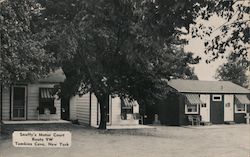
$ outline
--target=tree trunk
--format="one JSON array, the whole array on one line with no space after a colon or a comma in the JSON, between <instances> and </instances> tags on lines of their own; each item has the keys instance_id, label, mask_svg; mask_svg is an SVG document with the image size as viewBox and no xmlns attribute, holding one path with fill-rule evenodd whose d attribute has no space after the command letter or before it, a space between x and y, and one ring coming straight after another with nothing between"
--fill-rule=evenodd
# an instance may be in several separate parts
<instances>
[{"instance_id":1,"label":"tree trunk","mask_svg":"<svg viewBox=\"0 0 250 157\"><path fill-rule=\"evenodd\" d=\"M109 95L107 94L103 94L102 96L98 97L98 100L100 104L100 113L101 117L100 122L98 129L106 130L104 129L106 129L107 119L107 110L109 103Z\"/></svg>"}]
</instances>

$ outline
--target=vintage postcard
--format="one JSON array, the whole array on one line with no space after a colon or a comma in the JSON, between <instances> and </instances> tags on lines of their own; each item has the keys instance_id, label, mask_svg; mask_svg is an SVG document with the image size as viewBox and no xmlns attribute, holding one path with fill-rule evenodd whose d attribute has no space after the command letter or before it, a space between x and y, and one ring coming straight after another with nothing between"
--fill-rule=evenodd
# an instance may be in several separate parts
<instances>
[{"instance_id":1,"label":"vintage postcard","mask_svg":"<svg viewBox=\"0 0 250 157\"><path fill-rule=\"evenodd\" d=\"M250 157L250 15L250 0L60 0L0 0L0 157L160 157Z\"/></svg>"}]
</instances>

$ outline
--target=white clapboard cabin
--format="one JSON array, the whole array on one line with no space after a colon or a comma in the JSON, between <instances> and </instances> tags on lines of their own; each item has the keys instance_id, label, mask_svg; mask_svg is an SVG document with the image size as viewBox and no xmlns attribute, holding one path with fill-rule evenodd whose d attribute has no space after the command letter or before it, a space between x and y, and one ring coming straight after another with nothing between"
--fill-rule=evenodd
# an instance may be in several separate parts
<instances>
[{"instance_id":1,"label":"white clapboard cabin","mask_svg":"<svg viewBox=\"0 0 250 157\"><path fill-rule=\"evenodd\" d=\"M246 123L245 117L247 112L250 112L249 108L250 106L250 101L248 97L250 96L250 90L242 87L229 81L212 81L190 80L177 80L179 79L169 81L168 84L173 90L172 95L167 98L160 106L159 112L159 118L163 124L170 125L188 125L192 119L192 117L200 119L200 122L205 123L217 124L232 123Z\"/></svg>"},{"instance_id":2,"label":"white clapboard cabin","mask_svg":"<svg viewBox=\"0 0 250 157\"><path fill-rule=\"evenodd\" d=\"M54 86L59 84L59 83L64 81L65 77L60 69L48 75L48 78L41 79L32 83L17 83L10 86L2 86L0 92L1 97L0 98L0 103L1 121L15 121L38 120L61 120L61 100L55 95Z\"/></svg>"},{"instance_id":3,"label":"white clapboard cabin","mask_svg":"<svg viewBox=\"0 0 250 157\"><path fill-rule=\"evenodd\" d=\"M71 98L70 103L70 120L74 121L78 121L81 125L85 125L93 127L98 127L100 122L100 107L98 102L97 99L94 94L87 93L87 94L81 96L77 95ZM110 97L109 105L108 107L107 122L107 126L134 126L139 125L139 105L136 101L132 101L132 102L127 99L121 99L118 97L112 98Z\"/></svg>"}]
</instances>

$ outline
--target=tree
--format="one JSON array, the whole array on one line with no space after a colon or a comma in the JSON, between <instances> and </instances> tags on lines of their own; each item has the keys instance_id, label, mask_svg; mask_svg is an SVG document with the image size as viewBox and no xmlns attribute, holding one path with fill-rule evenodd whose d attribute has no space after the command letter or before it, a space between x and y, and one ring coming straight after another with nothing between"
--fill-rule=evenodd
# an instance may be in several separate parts
<instances>
[{"instance_id":1,"label":"tree","mask_svg":"<svg viewBox=\"0 0 250 157\"><path fill-rule=\"evenodd\" d=\"M249 81L246 74L247 70L248 66L249 68L250 62L246 59L241 57L237 57L233 56L236 54L232 53L228 58L226 63L225 63L218 68L216 74L216 78L220 80L228 81L232 81L232 82L242 86L245 87L247 87Z\"/></svg>"},{"instance_id":2,"label":"tree","mask_svg":"<svg viewBox=\"0 0 250 157\"><path fill-rule=\"evenodd\" d=\"M32 81L40 77L45 75L49 72L50 68L49 64L54 61L50 54L46 54L45 50L43 48L44 43L39 40L37 35L34 35L31 31L31 20L34 15L39 13L39 5L32 0L20 0L16 1L8 0L0 0L0 86L2 91L3 85L11 84L17 81ZM2 115L0 118L0 135L1 133L1 119Z\"/></svg>"},{"instance_id":3,"label":"tree","mask_svg":"<svg viewBox=\"0 0 250 157\"><path fill-rule=\"evenodd\" d=\"M176 49L179 45L184 44L188 41L181 39L181 35L189 33L191 24L195 24L198 17L207 20L214 14L226 18L230 19L234 11L233 5L234 1L217 1L203 0L199 1L193 0L188 1L184 0L172 0L168 1L160 0L120 0L114 1L106 0L98 1L94 0L90 1L79 1L75 0L67 1L58 1L46 0L43 5L45 7L43 15L46 15L44 23L52 25L55 36L52 41L48 43L48 50L56 53L67 78L64 87L68 87L72 93L80 92L85 93L89 91L93 92L96 96L100 104L101 110L101 123L99 127L105 129L106 127L106 111L109 95L115 96L126 97L143 101L147 98L159 97L165 87L161 80L162 78L181 77L182 74L175 73L178 70L186 71L188 64L197 63L199 58L194 59L191 53L182 53ZM198 36L196 29L191 29L193 37ZM205 28L199 26L198 30L205 30ZM230 27L238 28L238 24ZM217 39L214 44L219 44ZM211 50L217 48L215 45ZM231 41L236 41L233 37Z\"/></svg>"},{"instance_id":4,"label":"tree","mask_svg":"<svg viewBox=\"0 0 250 157\"><path fill-rule=\"evenodd\" d=\"M209 63L221 57L222 58L229 55L227 52L231 52L233 49L234 57L241 57L245 58L249 57L250 31L250 0L221 0L207 6L208 7L201 12L202 18L197 22L195 26L191 27L191 31L192 37L198 37L204 41L205 50L205 54L212 56L205 62ZM224 23L218 27L214 27L212 24L206 25L204 24L204 20L208 20L212 17L216 17L221 19Z\"/></svg>"},{"instance_id":5,"label":"tree","mask_svg":"<svg viewBox=\"0 0 250 157\"><path fill-rule=\"evenodd\" d=\"M44 48L47 39L43 32L35 34L32 30L32 18L40 13L40 5L32 0L23 0L17 1L7 0L5 1L1 1L0 6L0 42L1 40L0 49L0 82L4 84L9 84L13 83L17 81L33 81L47 74L50 70L55 61L55 59L51 53L47 53Z\"/></svg>"},{"instance_id":6,"label":"tree","mask_svg":"<svg viewBox=\"0 0 250 157\"><path fill-rule=\"evenodd\" d=\"M143 98L147 97L151 98L159 96L164 86L160 78L170 78L171 76L180 75L175 71L183 70L188 67L188 63L197 63L200 58L193 58L191 53L186 53L178 50L178 45L184 42L178 38L181 33L176 27L181 27L186 24L183 20L173 18L174 15L169 15L168 21L162 17L166 17L164 10L171 8L176 9L180 14L183 10L178 10L176 5L168 6L168 3L159 4L161 13L159 14L155 2L111 1L90 1L82 4L81 8L58 39L58 52L60 60L67 79L64 86L71 87L73 93L78 92L80 86L80 92L85 93L89 91L93 92L96 96L100 104L101 112L101 121L99 128L106 128L106 111L109 95L129 98L143 101ZM173 26L167 24L169 21L177 24ZM182 13L191 16L191 13Z\"/></svg>"}]
</instances>

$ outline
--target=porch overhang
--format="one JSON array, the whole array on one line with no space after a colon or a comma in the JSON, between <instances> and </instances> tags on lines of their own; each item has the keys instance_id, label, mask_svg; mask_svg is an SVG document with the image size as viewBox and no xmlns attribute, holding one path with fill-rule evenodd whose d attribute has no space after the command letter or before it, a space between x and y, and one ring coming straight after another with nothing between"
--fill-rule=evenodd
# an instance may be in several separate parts
<instances>
[{"instance_id":1,"label":"porch overhang","mask_svg":"<svg viewBox=\"0 0 250 157\"><path fill-rule=\"evenodd\" d=\"M40 88L40 100L44 102L49 101L53 101L54 100L53 93L53 88Z\"/></svg>"},{"instance_id":2,"label":"porch overhang","mask_svg":"<svg viewBox=\"0 0 250 157\"><path fill-rule=\"evenodd\" d=\"M198 94L185 94L186 97L188 102L192 105L203 104L205 103L201 101Z\"/></svg>"},{"instance_id":3,"label":"porch overhang","mask_svg":"<svg viewBox=\"0 0 250 157\"><path fill-rule=\"evenodd\" d=\"M138 105L137 101L130 101L129 99L125 98L123 100L122 98L122 103L121 104L123 108L130 108L134 106Z\"/></svg>"},{"instance_id":4,"label":"porch overhang","mask_svg":"<svg viewBox=\"0 0 250 157\"><path fill-rule=\"evenodd\" d=\"M250 100L248 99L246 95L235 95L237 101L241 104L245 104L249 105L250 104Z\"/></svg>"}]
</instances>

